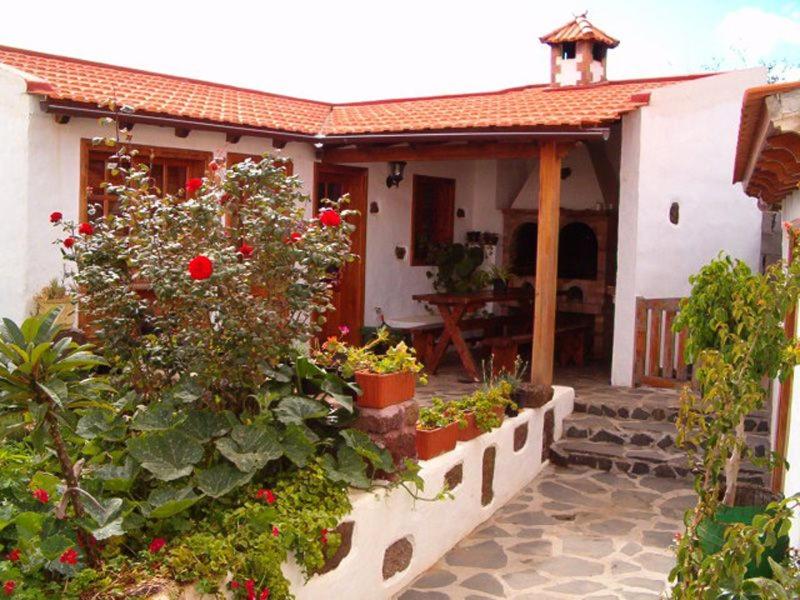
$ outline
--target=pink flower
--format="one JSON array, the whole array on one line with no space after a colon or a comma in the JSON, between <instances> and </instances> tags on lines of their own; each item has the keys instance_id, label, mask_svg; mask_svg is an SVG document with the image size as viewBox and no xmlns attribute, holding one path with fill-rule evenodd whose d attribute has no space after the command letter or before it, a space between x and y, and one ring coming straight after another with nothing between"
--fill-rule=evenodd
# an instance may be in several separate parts
<instances>
[{"instance_id":1,"label":"pink flower","mask_svg":"<svg viewBox=\"0 0 800 600\"><path fill-rule=\"evenodd\" d=\"M279 529L277 526L273 526L272 530L272 534L274 537L278 537L280 533Z\"/></svg>"},{"instance_id":2,"label":"pink flower","mask_svg":"<svg viewBox=\"0 0 800 600\"><path fill-rule=\"evenodd\" d=\"M77 551L73 548L69 548L63 552L59 559L62 564L75 565L77 564L78 555Z\"/></svg>"},{"instance_id":3,"label":"pink flower","mask_svg":"<svg viewBox=\"0 0 800 600\"><path fill-rule=\"evenodd\" d=\"M341 336L345 336L349 334L351 332L350 331L349 327L345 325L342 325L338 327Z\"/></svg>"},{"instance_id":4,"label":"pink flower","mask_svg":"<svg viewBox=\"0 0 800 600\"><path fill-rule=\"evenodd\" d=\"M245 581L245 587L247 594L248 600L255 600L255 583L253 579L249 579Z\"/></svg>"},{"instance_id":5,"label":"pink flower","mask_svg":"<svg viewBox=\"0 0 800 600\"><path fill-rule=\"evenodd\" d=\"M86 222L85 223L81 223L78 228L78 232L83 235L92 235L94 231L93 227L90 223Z\"/></svg>"},{"instance_id":6,"label":"pink flower","mask_svg":"<svg viewBox=\"0 0 800 600\"><path fill-rule=\"evenodd\" d=\"M332 227L339 226L342 220L340 215L334 210L326 209L321 212L319 216L320 222L323 226L328 227Z\"/></svg>"},{"instance_id":7,"label":"pink flower","mask_svg":"<svg viewBox=\"0 0 800 600\"><path fill-rule=\"evenodd\" d=\"M203 183L201 178L189 178L186 183L186 193L191 194L198 190L202 185Z\"/></svg>"},{"instance_id":8,"label":"pink flower","mask_svg":"<svg viewBox=\"0 0 800 600\"><path fill-rule=\"evenodd\" d=\"M152 554L159 552L166 544L166 539L158 537L152 540L148 547L149 552Z\"/></svg>"},{"instance_id":9,"label":"pink flower","mask_svg":"<svg viewBox=\"0 0 800 600\"><path fill-rule=\"evenodd\" d=\"M49 502L50 497L47 491L38 487L32 494L35 499L41 503L45 504Z\"/></svg>"},{"instance_id":10,"label":"pink flower","mask_svg":"<svg viewBox=\"0 0 800 600\"><path fill-rule=\"evenodd\" d=\"M268 588L263 588L259 596L259 600L268 600L268 599L270 595L270 589Z\"/></svg>"},{"instance_id":11,"label":"pink flower","mask_svg":"<svg viewBox=\"0 0 800 600\"><path fill-rule=\"evenodd\" d=\"M56 211L52 213L51 214L49 218L51 223L57 223L61 221L63 217L62 213L57 211Z\"/></svg>"}]
</instances>

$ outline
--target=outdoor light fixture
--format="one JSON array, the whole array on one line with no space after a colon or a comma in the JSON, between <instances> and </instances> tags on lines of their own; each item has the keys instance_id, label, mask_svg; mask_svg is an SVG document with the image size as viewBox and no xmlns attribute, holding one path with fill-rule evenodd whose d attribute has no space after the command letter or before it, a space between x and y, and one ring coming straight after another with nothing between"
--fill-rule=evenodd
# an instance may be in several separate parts
<instances>
[{"instance_id":1,"label":"outdoor light fixture","mask_svg":"<svg viewBox=\"0 0 800 600\"><path fill-rule=\"evenodd\" d=\"M406 163L402 161L394 161L388 163L389 165L390 174L387 178L386 181L387 188L398 187L404 176L403 174Z\"/></svg>"}]
</instances>

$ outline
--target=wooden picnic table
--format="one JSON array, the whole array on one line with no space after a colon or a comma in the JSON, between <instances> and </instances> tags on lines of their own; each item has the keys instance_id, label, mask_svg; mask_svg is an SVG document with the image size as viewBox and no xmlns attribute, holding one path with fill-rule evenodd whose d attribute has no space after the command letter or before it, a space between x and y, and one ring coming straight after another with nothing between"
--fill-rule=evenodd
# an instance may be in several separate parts
<instances>
[{"instance_id":1,"label":"wooden picnic table","mask_svg":"<svg viewBox=\"0 0 800 600\"><path fill-rule=\"evenodd\" d=\"M491 303L504 304L516 303L530 308L533 301L533 290L518 288L510 288L504 291L489 290L469 293L433 293L412 295L414 300L432 305L439 311L443 321L443 331L437 342L427 365L429 372L435 374L447 348L452 343L455 347L464 368L471 379L475 381L479 380L478 370L473 356L462 335L462 325L466 315ZM526 313L532 316L532 308Z\"/></svg>"}]
</instances>

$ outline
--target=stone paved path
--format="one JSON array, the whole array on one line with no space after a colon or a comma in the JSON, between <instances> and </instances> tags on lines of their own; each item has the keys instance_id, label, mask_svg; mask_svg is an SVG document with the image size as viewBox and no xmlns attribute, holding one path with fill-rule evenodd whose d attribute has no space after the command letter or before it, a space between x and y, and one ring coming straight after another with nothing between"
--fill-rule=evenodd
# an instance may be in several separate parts
<instances>
[{"instance_id":1,"label":"stone paved path","mask_svg":"<svg viewBox=\"0 0 800 600\"><path fill-rule=\"evenodd\" d=\"M666 577L673 563L670 547L674 535L681 527L682 514L694 501L689 481L649 477L632 477L619 473L607 473L583 467L562 468L549 465L528 487L453 549L431 569L422 575L405 591L398 596L398 600L488 600L499 598L518 600L550 600L583 598L595 600L655 600L664 589Z\"/></svg>"}]
</instances>

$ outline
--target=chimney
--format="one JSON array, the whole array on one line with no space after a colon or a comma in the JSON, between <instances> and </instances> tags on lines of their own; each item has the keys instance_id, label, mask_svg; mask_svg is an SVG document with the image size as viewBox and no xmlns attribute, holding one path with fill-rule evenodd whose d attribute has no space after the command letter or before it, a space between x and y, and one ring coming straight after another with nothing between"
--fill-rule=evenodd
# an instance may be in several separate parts
<instances>
[{"instance_id":1,"label":"chimney","mask_svg":"<svg viewBox=\"0 0 800 600\"><path fill-rule=\"evenodd\" d=\"M551 85L559 87L589 85L606 81L606 62L607 50L618 45L619 41L609 36L589 22L585 12L559 28L540 38L541 42L551 46Z\"/></svg>"}]
</instances>

